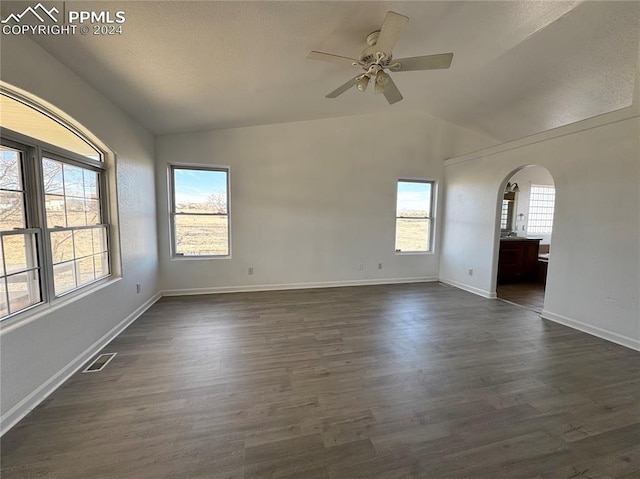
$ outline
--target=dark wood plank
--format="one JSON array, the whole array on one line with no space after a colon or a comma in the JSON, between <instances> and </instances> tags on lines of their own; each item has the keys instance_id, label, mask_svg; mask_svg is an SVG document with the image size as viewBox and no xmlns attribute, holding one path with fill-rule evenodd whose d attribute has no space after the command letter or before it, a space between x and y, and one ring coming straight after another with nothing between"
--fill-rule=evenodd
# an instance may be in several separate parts
<instances>
[{"instance_id":1,"label":"dark wood plank","mask_svg":"<svg viewBox=\"0 0 640 479\"><path fill-rule=\"evenodd\" d=\"M565 479L572 478L626 479L640 476L640 353L540 319L534 312L504 302L488 300L436 283L163 298L104 350L119 353L103 372L75 375L1 439L2 478L302 478L306 479L487 478Z\"/></svg>"}]
</instances>

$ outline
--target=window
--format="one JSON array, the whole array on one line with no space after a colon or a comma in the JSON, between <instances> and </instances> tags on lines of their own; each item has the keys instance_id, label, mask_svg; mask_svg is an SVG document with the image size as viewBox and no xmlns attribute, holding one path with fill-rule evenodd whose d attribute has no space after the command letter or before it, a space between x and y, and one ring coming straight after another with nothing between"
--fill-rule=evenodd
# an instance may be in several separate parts
<instances>
[{"instance_id":1,"label":"window","mask_svg":"<svg viewBox=\"0 0 640 479\"><path fill-rule=\"evenodd\" d=\"M397 186L396 229L396 237L395 246L396 252L427 252L432 250L433 220L432 214L434 190L434 181L419 181L399 180Z\"/></svg>"},{"instance_id":2,"label":"window","mask_svg":"<svg viewBox=\"0 0 640 479\"><path fill-rule=\"evenodd\" d=\"M502 203L500 223L500 227L502 231L508 229L509 223L509 216L510 204L508 200L503 200Z\"/></svg>"},{"instance_id":3,"label":"window","mask_svg":"<svg viewBox=\"0 0 640 479\"><path fill-rule=\"evenodd\" d=\"M61 157L57 160L43 156L42 165L47 226L50 243L55 295L60 295L108 275L107 225L102 221L100 198L98 194L101 174L99 170L67 163Z\"/></svg>"},{"instance_id":4,"label":"window","mask_svg":"<svg viewBox=\"0 0 640 479\"><path fill-rule=\"evenodd\" d=\"M229 243L229 218L228 169L203 167L185 167L172 165L170 169L172 192L172 206L171 217L173 240L173 255L178 256L228 256L230 248Z\"/></svg>"},{"instance_id":5,"label":"window","mask_svg":"<svg viewBox=\"0 0 640 479\"><path fill-rule=\"evenodd\" d=\"M0 266L0 319L40 302L41 298L40 269L37 253L37 228L31 228L31 213L27 211L27 192L23 174L24 168L25 150L2 145L0 149L0 251L2 262Z\"/></svg>"},{"instance_id":6,"label":"window","mask_svg":"<svg viewBox=\"0 0 640 479\"><path fill-rule=\"evenodd\" d=\"M555 196L555 188L551 186L532 185L531 188L529 208L529 217L527 229L527 234L552 234L552 229L554 212Z\"/></svg>"},{"instance_id":7,"label":"window","mask_svg":"<svg viewBox=\"0 0 640 479\"><path fill-rule=\"evenodd\" d=\"M2 134L0 150L0 319L4 319L38 304L51 303L59 297L110 275L107 211L104 192L106 188L105 177L106 166L102 161L102 154L61 123L18 100L7 96L0 95L2 107L8 106L2 117ZM25 136L25 132L51 139L55 137L57 146L36 138ZM10 131L6 124L18 128L22 125L21 131ZM75 151L63 149L60 145L68 146ZM75 138L64 138L65 134Z\"/></svg>"}]
</instances>

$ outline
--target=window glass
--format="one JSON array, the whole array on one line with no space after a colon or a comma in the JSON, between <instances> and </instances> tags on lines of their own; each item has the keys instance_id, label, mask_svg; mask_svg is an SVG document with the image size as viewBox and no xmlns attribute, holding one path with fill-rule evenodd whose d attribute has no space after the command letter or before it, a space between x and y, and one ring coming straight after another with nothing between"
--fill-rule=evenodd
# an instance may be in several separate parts
<instances>
[{"instance_id":1,"label":"window glass","mask_svg":"<svg viewBox=\"0 0 640 479\"><path fill-rule=\"evenodd\" d=\"M531 185L531 189L529 207L529 218L527 226L527 234L552 234L555 199L555 188L552 186Z\"/></svg>"},{"instance_id":2,"label":"window glass","mask_svg":"<svg viewBox=\"0 0 640 479\"><path fill-rule=\"evenodd\" d=\"M395 248L397 252L424 252L431 251L432 245L432 214L433 182L425 181L398 181L397 188L396 223L396 229Z\"/></svg>"},{"instance_id":3,"label":"window glass","mask_svg":"<svg viewBox=\"0 0 640 479\"><path fill-rule=\"evenodd\" d=\"M99 152L75 133L50 117L20 101L3 94L0 96L1 126L8 129L59 147L91 159L100 160L103 159Z\"/></svg>"},{"instance_id":4,"label":"window glass","mask_svg":"<svg viewBox=\"0 0 640 479\"><path fill-rule=\"evenodd\" d=\"M171 169L173 190L173 208L172 215L174 254L178 256L229 256L228 176L228 171L221 169L191 168L173 166Z\"/></svg>"},{"instance_id":5,"label":"window glass","mask_svg":"<svg viewBox=\"0 0 640 479\"><path fill-rule=\"evenodd\" d=\"M2 145L0 149L0 318L4 317L41 302L41 287L36 243L37 239L35 231L29 229L28 220L26 212L26 195L23 166L24 152L17 149Z\"/></svg>"}]
</instances>

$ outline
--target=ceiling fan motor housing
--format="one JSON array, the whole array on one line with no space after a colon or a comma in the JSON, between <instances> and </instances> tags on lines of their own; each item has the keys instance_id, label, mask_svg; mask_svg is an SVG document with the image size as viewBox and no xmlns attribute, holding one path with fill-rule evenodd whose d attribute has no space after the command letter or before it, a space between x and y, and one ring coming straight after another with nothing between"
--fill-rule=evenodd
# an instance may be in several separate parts
<instances>
[{"instance_id":1,"label":"ceiling fan motor housing","mask_svg":"<svg viewBox=\"0 0 640 479\"><path fill-rule=\"evenodd\" d=\"M376 63L383 67L387 67L390 63L392 58L391 54L388 52L381 52L385 54L385 56L381 61L377 62L377 55L379 51L376 46L377 42L380 33L380 29L371 33L367 36L366 41L369 46L363 50L360 58L363 63L365 63L365 69L367 69L371 64Z\"/></svg>"},{"instance_id":2,"label":"ceiling fan motor housing","mask_svg":"<svg viewBox=\"0 0 640 479\"><path fill-rule=\"evenodd\" d=\"M404 99L391 77L385 70L394 71L410 71L440 69L449 68L454 53L421 56L394 60L392 52L403 30L409 19L405 16L388 10L381 29L370 33L366 38L367 46L362 52L359 59L316 51L311 51L307 57L313 60L328 61L334 63L347 64L351 66L360 68L364 71L325 96L329 98L335 98L354 87L363 92L367 89L368 85L373 81L374 85L374 93L382 93L390 105Z\"/></svg>"}]
</instances>

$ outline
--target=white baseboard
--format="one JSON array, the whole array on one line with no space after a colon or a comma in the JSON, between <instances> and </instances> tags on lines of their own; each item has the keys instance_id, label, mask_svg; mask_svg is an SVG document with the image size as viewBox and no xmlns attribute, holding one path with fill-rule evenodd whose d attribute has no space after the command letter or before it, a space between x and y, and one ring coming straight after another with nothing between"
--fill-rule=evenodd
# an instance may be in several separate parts
<instances>
[{"instance_id":1,"label":"white baseboard","mask_svg":"<svg viewBox=\"0 0 640 479\"><path fill-rule=\"evenodd\" d=\"M330 288L340 287L411 283L434 282L438 281L438 277L431 277L401 278L384 279L362 280L355 280L324 282L296 283L278 284L244 285L219 287L201 288L166 290L162 292L162 296L172 296L197 295L227 293L284 290Z\"/></svg>"},{"instance_id":2,"label":"white baseboard","mask_svg":"<svg viewBox=\"0 0 640 479\"><path fill-rule=\"evenodd\" d=\"M58 372L3 415L0 419L0 437L8 431L66 381L69 378L81 368L86 362L107 345L132 323L137 319L156 302L161 298L161 294L157 293L129 315L122 321L84 351Z\"/></svg>"},{"instance_id":3,"label":"white baseboard","mask_svg":"<svg viewBox=\"0 0 640 479\"><path fill-rule=\"evenodd\" d=\"M541 314L541 318L548 320L567 326L600 338L635 350L640 351L640 340L635 339L606 330L593 325L545 310L543 310Z\"/></svg>"},{"instance_id":4,"label":"white baseboard","mask_svg":"<svg viewBox=\"0 0 640 479\"><path fill-rule=\"evenodd\" d=\"M444 278L440 278L440 282L466 291L483 297L489 299L494 299L498 297L496 293L480 289L457 281Z\"/></svg>"}]
</instances>

